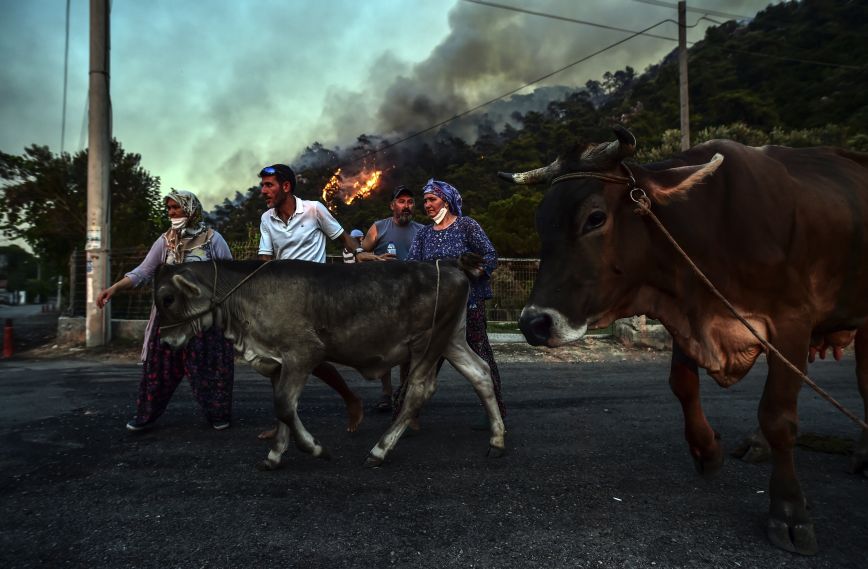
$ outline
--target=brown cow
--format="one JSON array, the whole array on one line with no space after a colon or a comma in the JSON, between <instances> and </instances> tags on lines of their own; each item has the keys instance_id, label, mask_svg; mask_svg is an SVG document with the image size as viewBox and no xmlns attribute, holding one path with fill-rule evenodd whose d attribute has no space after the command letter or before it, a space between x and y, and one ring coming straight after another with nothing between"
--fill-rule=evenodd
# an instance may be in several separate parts
<instances>
[{"instance_id":1,"label":"brown cow","mask_svg":"<svg viewBox=\"0 0 868 569\"><path fill-rule=\"evenodd\" d=\"M637 215L635 199L647 194L651 208L691 258L757 331L803 371L813 338L840 338L840 332L859 330L856 340L857 376L868 413L868 155L828 147L795 149L773 146L755 148L720 139L701 144L662 163L626 166L622 161L634 153L636 140L627 130L616 129L617 141L578 147L546 167L526 173L500 175L516 183L547 183L551 185L536 214L542 247L539 275L519 323L530 344L556 346L581 338L589 327L605 326L618 318L644 313L660 320L675 339L669 383L683 406L689 447L700 471L717 471L722 459L721 447L700 406L697 366L704 368L724 388L742 379L765 348L704 285L648 216ZM794 468L793 451L798 425L797 400L802 381L776 357L770 357L768 375L758 413L761 428L773 451L768 537L778 547L807 555L817 552L814 530ZM857 451L857 468L864 468L868 449L868 432L863 432Z\"/></svg>"}]
</instances>

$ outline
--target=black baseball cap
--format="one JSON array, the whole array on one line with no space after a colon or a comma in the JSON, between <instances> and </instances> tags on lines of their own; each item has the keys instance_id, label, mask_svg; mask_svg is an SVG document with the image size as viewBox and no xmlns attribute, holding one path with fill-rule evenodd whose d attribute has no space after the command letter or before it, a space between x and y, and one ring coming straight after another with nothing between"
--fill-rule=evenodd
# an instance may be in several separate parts
<instances>
[{"instance_id":1,"label":"black baseball cap","mask_svg":"<svg viewBox=\"0 0 868 569\"><path fill-rule=\"evenodd\" d=\"M276 164L264 167L259 174L260 179L265 176L276 176L279 182L282 183L286 181L290 182L293 192L295 191L296 185L296 176L293 170L289 166L282 164Z\"/></svg>"},{"instance_id":2,"label":"black baseball cap","mask_svg":"<svg viewBox=\"0 0 868 569\"><path fill-rule=\"evenodd\" d=\"M412 192L406 186L402 185L398 185L394 190L392 196L392 200L396 199L402 194L406 194L413 198Z\"/></svg>"}]
</instances>

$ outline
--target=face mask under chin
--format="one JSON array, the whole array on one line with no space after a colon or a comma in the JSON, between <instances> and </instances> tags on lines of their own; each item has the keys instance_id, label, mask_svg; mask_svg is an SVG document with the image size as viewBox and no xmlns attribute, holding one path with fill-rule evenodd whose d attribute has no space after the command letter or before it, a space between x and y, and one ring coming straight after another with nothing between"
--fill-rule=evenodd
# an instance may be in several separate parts
<instances>
[{"instance_id":1,"label":"face mask under chin","mask_svg":"<svg viewBox=\"0 0 868 569\"><path fill-rule=\"evenodd\" d=\"M448 208L444 206L433 218L434 223L437 224L441 223L442 221L445 217L448 211Z\"/></svg>"},{"instance_id":2,"label":"face mask under chin","mask_svg":"<svg viewBox=\"0 0 868 569\"><path fill-rule=\"evenodd\" d=\"M179 217L177 218L170 218L171 227L176 230L180 230L186 226L189 217Z\"/></svg>"}]
</instances>

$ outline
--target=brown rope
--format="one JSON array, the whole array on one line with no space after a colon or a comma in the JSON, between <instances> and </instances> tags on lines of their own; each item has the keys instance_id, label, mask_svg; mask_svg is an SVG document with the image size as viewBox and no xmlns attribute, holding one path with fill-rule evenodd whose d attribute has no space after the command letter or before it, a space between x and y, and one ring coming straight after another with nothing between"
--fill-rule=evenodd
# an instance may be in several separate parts
<instances>
[{"instance_id":1,"label":"brown rope","mask_svg":"<svg viewBox=\"0 0 868 569\"><path fill-rule=\"evenodd\" d=\"M831 404L864 429L868 430L868 425L831 396L786 358L772 344L762 337L756 330L717 289L674 239L650 208L650 202L643 190L635 187L631 192L631 197L638 206L636 213L649 216L652 220L702 281L712 292L732 313L759 341L767 350L781 359L787 367L795 373L822 398ZM634 192L640 196L635 196Z\"/></svg>"}]
</instances>

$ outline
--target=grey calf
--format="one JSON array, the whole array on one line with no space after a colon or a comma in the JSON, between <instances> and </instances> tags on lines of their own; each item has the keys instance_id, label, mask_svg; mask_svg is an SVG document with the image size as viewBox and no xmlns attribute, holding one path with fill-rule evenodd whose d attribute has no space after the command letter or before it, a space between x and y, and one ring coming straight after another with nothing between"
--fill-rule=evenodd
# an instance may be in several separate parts
<instances>
[{"instance_id":1,"label":"grey calf","mask_svg":"<svg viewBox=\"0 0 868 569\"><path fill-rule=\"evenodd\" d=\"M381 464L415 415L436 390L436 365L442 356L469 380L484 406L490 421L489 453L500 457L505 447L503 421L495 400L489 366L467 346L465 329L466 305L469 289L467 274L474 273L473 260L466 256L456 262L414 263L321 264L303 261L273 261L264 266L258 261L227 261L164 266L155 278L155 303L160 313L161 337L173 347L183 346L196 332L214 325L221 327L247 362L272 381L275 411L280 424L270 452L260 466L269 470L277 467L292 435L298 448L317 457L327 457L327 451L305 428L297 413L298 400L310 371L325 360L356 368L365 378L376 378L399 363L410 362L406 399L399 414L371 451L366 464L374 466Z\"/></svg>"}]
</instances>

